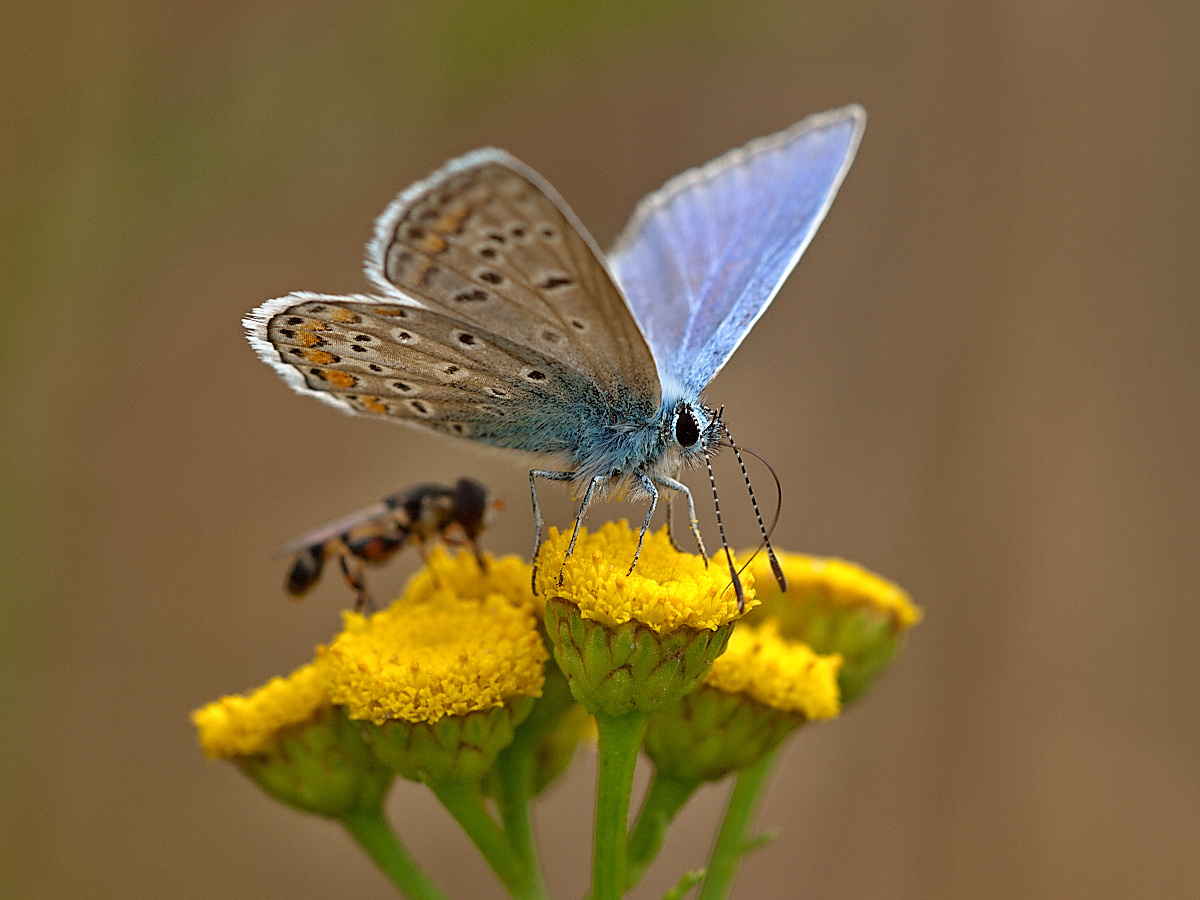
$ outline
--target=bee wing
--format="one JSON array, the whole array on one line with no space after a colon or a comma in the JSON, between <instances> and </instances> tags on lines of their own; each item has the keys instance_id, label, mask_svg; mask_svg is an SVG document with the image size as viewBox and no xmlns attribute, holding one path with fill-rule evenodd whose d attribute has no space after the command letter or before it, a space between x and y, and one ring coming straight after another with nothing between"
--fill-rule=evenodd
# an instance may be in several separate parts
<instances>
[{"instance_id":1,"label":"bee wing","mask_svg":"<svg viewBox=\"0 0 1200 900\"><path fill-rule=\"evenodd\" d=\"M316 545L322 544L341 535L354 528L376 520L397 519L397 512L381 501L376 503L311 530L290 540L276 549L272 556L276 558L290 556Z\"/></svg>"}]
</instances>

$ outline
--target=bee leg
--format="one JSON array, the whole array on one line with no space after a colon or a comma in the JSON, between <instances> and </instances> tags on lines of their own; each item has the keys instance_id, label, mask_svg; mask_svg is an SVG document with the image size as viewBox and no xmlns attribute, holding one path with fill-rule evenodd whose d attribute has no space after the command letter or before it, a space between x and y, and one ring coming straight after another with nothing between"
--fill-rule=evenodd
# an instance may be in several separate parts
<instances>
[{"instance_id":1,"label":"bee leg","mask_svg":"<svg viewBox=\"0 0 1200 900\"><path fill-rule=\"evenodd\" d=\"M683 495L687 502L690 528L695 539L701 556L705 558L707 568L708 558L699 528L693 496L689 488L683 483L675 479L664 476L658 476L655 480L657 484ZM670 524L670 501L668 501L668 527ZM676 544L676 549L682 549Z\"/></svg>"},{"instance_id":2,"label":"bee leg","mask_svg":"<svg viewBox=\"0 0 1200 900\"><path fill-rule=\"evenodd\" d=\"M487 573L488 569L487 564L475 540L468 537L467 542L480 568L481 572Z\"/></svg>"},{"instance_id":3,"label":"bee leg","mask_svg":"<svg viewBox=\"0 0 1200 900\"><path fill-rule=\"evenodd\" d=\"M352 569L347 560L347 554L339 554L339 564L346 582L356 594L354 612L372 612L376 609L374 603L367 590L362 565L356 566Z\"/></svg>"},{"instance_id":4,"label":"bee leg","mask_svg":"<svg viewBox=\"0 0 1200 900\"><path fill-rule=\"evenodd\" d=\"M537 559L542 541L542 531L544 523L536 491L535 478L542 478L553 481L570 481L575 477L573 472L545 470L531 470L529 474L533 512L535 519L535 540L532 557L532 574L531 581L535 595L536 593Z\"/></svg>"},{"instance_id":5,"label":"bee leg","mask_svg":"<svg viewBox=\"0 0 1200 900\"><path fill-rule=\"evenodd\" d=\"M435 566L431 565L426 550L424 541L414 535L412 542L423 566L428 569L430 573L435 585L439 587L443 586L442 580Z\"/></svg>"}]
</instances>

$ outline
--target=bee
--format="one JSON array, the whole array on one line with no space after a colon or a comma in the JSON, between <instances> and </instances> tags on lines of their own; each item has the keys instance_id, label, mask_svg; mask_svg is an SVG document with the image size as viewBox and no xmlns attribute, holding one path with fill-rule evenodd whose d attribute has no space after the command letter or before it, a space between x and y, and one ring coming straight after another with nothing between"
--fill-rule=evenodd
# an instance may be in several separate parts
<instances>
[{"instance_id":1,"label":"bee","mask_svg":"<svg viewBox=\"0 0 1200 900\"><path fill-rule=\"evenodd\" d=\"M366 586L364 571L366 565L380 566L411 542L424 560L424 542L437 538L452 546L469 546L482 568L486 565L477 545L478 536L489 522L493 511L500 508L500 502L490 500L486 487L475 479L461 478L453 487L433 483L421 484L388 496L381 501L298 536L278 549L276 557L296 556L286 578L286 590L294 598L301 599L319 580L327 561L336 557L344 579L356 594L355 611L371 610L375 608Z\"/></svg>"}]
</instances>

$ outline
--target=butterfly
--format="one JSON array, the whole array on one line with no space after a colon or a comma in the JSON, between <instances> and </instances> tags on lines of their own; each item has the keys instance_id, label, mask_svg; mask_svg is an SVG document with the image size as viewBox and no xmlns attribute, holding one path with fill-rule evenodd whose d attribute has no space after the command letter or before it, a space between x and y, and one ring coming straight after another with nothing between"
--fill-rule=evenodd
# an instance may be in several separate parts
<instances>
[{"instance_id":1,"label":"butterfly","mask_svg":"<svg viewBox=\"0 0 1200 900\"><path fill-rule=\"evenodd\" d=\"M863 108L854 105L808 118L676 177L642 200L607 257L549 183L504 151L489 148L467 153L401 193L379 218L366 254L365 273L379 294L336 296L299 291L265 303L242 320L254 349L294 389L352 413L391 419L488 445L557 457L563 468L530 470L536 557L544 529L535 479L570 482L583 492L568 555L591 501L617 486L649 499L643 538L663 490L679 496L687 502L691 532L706 559L691 491L678 477L683 468L708 461L724 440L736 450L720 412L707 405L701 395L770 303L820 225L853 160L866 122ZM743 603L740 580L734 576L740 609Z\"/></svg>"}]
</instances>

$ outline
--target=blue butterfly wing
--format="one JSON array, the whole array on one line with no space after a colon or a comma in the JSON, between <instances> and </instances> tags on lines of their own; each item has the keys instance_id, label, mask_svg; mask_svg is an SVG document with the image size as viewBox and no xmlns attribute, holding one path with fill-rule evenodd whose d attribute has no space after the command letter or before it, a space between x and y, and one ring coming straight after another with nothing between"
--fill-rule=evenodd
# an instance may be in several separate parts
<instances>
[{"instance_id":1,"label":"blue butterfly wing","mask_svg":"<svg viewBox=\"0 0 1200 900\"><path fill-rule=\"evenodd\" d=\"M653 352L664 390L697 394L715 376L768 306L816 232L852 162L865 125L865 110L856 105L805 119L783 132L762 138L672 180L642 201L609 255L610 265Z\"/></svg>"}]
</instances>

